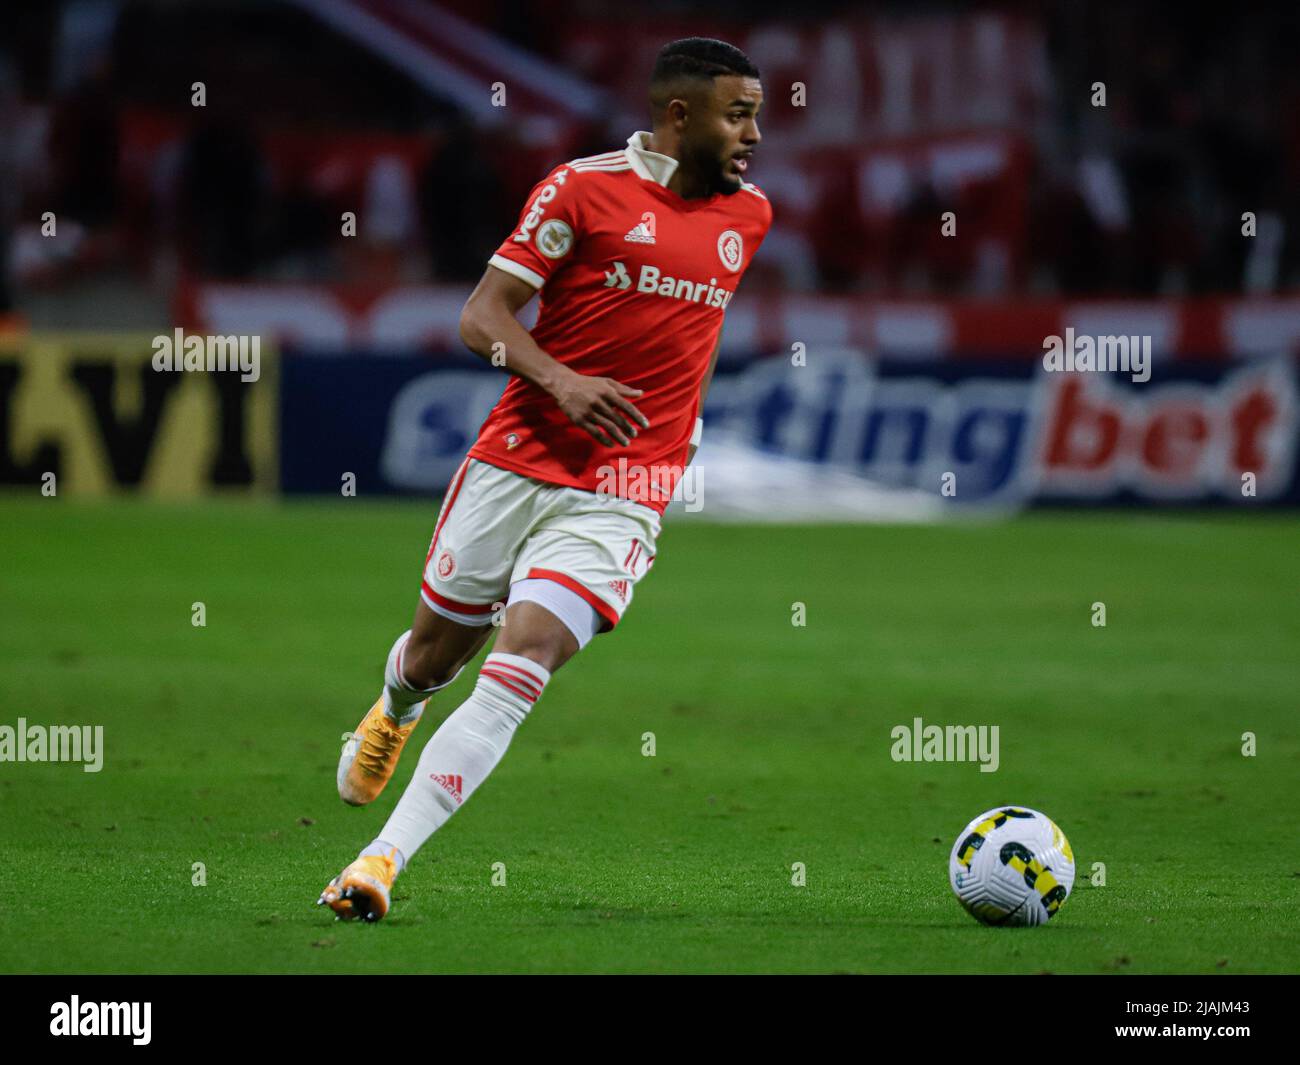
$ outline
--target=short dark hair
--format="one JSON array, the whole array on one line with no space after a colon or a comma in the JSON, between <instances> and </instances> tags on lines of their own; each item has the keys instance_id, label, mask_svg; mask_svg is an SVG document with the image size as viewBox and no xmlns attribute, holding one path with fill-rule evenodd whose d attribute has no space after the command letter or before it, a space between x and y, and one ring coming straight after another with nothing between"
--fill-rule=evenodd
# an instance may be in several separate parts
<instances>
[{"instance_id":1,"label":"short dark hair","mask_svg":"<svg viewBox=\"0 0 1300 1065\"><path fill-rule=\"evenodd\" d=\"M711 80L719 76L740 76L759 79L759 70L739 48L720 40L700 37L691 37L670 42L662 48L658 54L651 78L651 98L656 107L666 105L667 100L662 98L664 92L684 79Z\"/></svg>"}]
</instances>

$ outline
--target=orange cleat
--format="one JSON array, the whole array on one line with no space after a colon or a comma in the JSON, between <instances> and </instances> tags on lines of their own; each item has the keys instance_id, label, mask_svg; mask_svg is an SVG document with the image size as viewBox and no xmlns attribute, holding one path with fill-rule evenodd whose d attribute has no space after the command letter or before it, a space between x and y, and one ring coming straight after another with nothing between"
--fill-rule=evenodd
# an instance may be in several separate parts
<instances>
[{"instance_id":1,"label":"orange cleat","mask_svg":"<svg viewBox=\"0 0 1300 1065\"><path fill-rule=\"evenodd\" d=\"M392 856L396 851L391 851L389 856L376 855L359 858L348 866L327 885L316 905L328 905L340 920L359 919L370 922L379 921L389 912L392 886L397 874L396 863Z\"/></svg>"},{"instance_id":2,"label":"orange cleat","mask_svg":"<svg viewBox=\"0 0 1300 1065\"><path fill-rule=\"evenodd\" d=\"M384 712L384 698L382 694L354 732L348 733L339 762L338 780L339 798L350 806L362 806L375 801L391 779L404 746L419 723L418 719L407 725L399 725Z\"/></svg>"}]
</instances>

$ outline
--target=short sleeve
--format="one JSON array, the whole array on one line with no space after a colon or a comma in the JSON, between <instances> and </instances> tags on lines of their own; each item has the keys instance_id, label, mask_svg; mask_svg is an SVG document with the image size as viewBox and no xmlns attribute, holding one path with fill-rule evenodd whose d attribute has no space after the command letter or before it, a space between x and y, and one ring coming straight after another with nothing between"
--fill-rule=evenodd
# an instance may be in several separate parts
<instances>
[{"instance_id":1,"label":"short sleeve","mask_svg":"<svg viewBox=\"0 0 1300 1065\"><path fill-rule=\"evenodd\" d=\"M570 259L582 235L582 220L580 208L578 175L566 164L555 169L531 191L515 228L490 258L489 264L540 289L554 272Z\"/></svg>"}]
</instances>

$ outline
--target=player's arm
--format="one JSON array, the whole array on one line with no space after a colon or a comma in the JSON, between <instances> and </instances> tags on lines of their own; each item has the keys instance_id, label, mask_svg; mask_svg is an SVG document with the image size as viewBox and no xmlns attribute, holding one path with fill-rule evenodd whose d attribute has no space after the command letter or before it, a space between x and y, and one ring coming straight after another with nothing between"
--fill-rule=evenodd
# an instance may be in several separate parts
<instances>
[{"instance_id":1,"label":"player's arm","mask_svg":"<svg viewBox=\"0 0 1300 1065\"><path fill-rule=\"evenodd\" d=\"M718 340L710 357L708 368L701 384L697 408L697 428L702 426L702 419L706 396L713 376L721 345L721 330ZM688 465L693 459L698 447L698 443L692 442L688 454Z\"/></svg>"},{"instance_id":2,"label":"player's arm","mask_svg":"<svg viewBox=\"0 0 1300 1065\"><path fill-rule=\"evenodd\" d=\"M568 418L605 446L628 445L630 437L637 436L637 426L648 429L649 423L629 399L644 393L610 378L585 375L573 371L542 351L515 316L537 291L530 283L490 265L465 305L460 318L460 337L470 350L491 362L495 353L504 356L504 368L550 394ZM492 365L502 365L499 356Z\"/></svg>"}]
</instances>

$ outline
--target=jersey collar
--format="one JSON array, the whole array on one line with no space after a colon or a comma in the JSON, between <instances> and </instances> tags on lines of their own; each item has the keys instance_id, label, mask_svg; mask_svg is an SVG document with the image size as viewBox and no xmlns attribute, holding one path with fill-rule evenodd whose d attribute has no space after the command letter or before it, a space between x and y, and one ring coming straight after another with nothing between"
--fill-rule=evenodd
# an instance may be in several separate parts
<instances>
[{"instance_id":1,"label":"jersey collar","mask_svg":"<svg viewBox=\"0 0 1300 1065\"><path fill-rule=\"evenodd\" d=\"M640 177L666 187L680 162L672 157L650 150L647 146L652 134L647 131L638 131L628 138L625 154L634 172Z\"/></svg>"}]
</instances>

